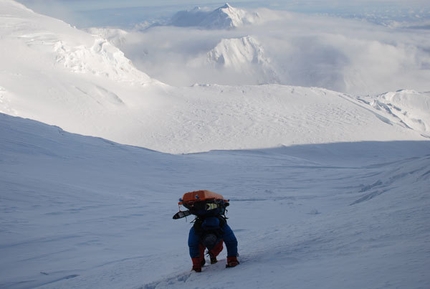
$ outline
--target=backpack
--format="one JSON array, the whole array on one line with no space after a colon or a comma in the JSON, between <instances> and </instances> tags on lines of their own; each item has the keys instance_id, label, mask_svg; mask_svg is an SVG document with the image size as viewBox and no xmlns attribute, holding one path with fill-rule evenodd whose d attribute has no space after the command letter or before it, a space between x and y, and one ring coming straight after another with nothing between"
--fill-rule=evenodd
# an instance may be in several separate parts
<instances>
[{"instance_id":1,"label":"backpack","mask_svg":"<svg viewBox=\"0 0 430 289\"><path fill-rule=\"evenodd\" d=\"M199 190L185 193L178 203L179 206L183 205L189 211L180 211L173 216L173 219L177 219L185 217L191 214L202 218L219 215L224 216L226 211L226 207L229 206L229 200L224 199L222 195L212 192L208 190Z\"/></svg>"}]
</instances>

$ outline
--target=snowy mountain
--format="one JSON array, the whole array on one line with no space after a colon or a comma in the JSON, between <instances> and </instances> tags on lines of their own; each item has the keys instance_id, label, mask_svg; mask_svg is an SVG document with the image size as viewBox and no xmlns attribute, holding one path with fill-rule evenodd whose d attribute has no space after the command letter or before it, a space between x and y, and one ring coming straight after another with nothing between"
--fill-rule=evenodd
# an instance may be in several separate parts
<instances>
[{"instance_id":1,"label":"snowy mountain","mask_svg":"<svg viewBox=\"0 0 430 289\"><path fill-rule=\"evenodd\" d=\"M141 101L142 86L157 82L144 73L136 69L120 50L104 39L96 37L72 27L62 21L37 14L14 1L5 0L0 2L0 10L8 12L1 15L3 25L0 28L2 52L0 58L2 64L0 88L0 112L28 117L44 121L51 124L58 124L73 131L73 126L82 128L81 133L91 133L91 129L84 129L94 126L102 130L106 129L104 120L96 120L98 114L114 114L133 101ZM136 93L136 88L140 93Z\"/></svg>"},{"instance_id":2,"label":"snowy mountain","mask_svg":"<svg viewBox=\"0 0 430 289\"><path fill-rule=\"evenodd\" d=\"M168 25L183 27L198 27L208 29L231 29L258 22L260 17L257 13L248 12L244 10L235 8L227 3L225 5L212 11L198 7L191 10L177 12L168 23Z\"/></svg>"},{"instance_id":3,"label":"snowy mountain","mask_svg":"<svg viewBox=\"0 0 430 289\"><path fill-rule=\"evenodd\" d=\"M239 38L223 39L211 50L205 54L198 57L190 61L188 64L193 67L200 68L212 67L220 73L236 75L233 79L237 80L240 77L248 79L249 84L256 83L277 83L279 78L272 66L270 60L265 54L263 46L252 35Z\"/></svg>"},{"instance_id":4,"label":"snowy mountain","mask_svg":"<svg viewBox=\"0 0 430 289\"><path fill-rule=\"evenodd\" d=\"M26 61L29 62L29 59L20 60L19 58L26 52L32 53L34 58L29 58L37 65L46 60L48 66L63 66L70 71L80 73L87 73L99 76L103 76L112 80L121 81L143 83L149 82L150 78L145 74L135 68L119 49L118 49L105 40L92 36L69 25L59 20L40 15L35 13L14 1L2 1L0 4L3 11L11 11L11 15L3 14L4 25L1 28L1 33L9 45L17 45L18 50L12 50L1 58L3 63L17 63Z\"/></svg>"}]
</instances>

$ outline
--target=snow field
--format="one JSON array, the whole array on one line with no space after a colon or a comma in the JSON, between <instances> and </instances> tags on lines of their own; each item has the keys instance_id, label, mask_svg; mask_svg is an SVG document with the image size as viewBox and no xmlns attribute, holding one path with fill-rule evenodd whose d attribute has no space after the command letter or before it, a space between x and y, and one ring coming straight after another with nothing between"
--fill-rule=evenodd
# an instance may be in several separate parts
<instances>
[{"instance_id":1,"label":"snow field","mask_svg":"<svg viewBox=\"0 0 430 289\"><path fill-rule=\"evenodd\" d=\"M69 134L55 127L2 115L1 169L2 173L2 239L0 246L3 258L1 287L10 288L209 288L226 288L246 285L250 288L281 287L287 284L303 288L345 286L352 288L389 288L393 286L423 288L430 283L426 273L428 228L429 142L370 142L298 146L252 151L223 151L184 155L170 155L134 147L123 146L100 139ZM170 219L178 208L175 202L184 192L201 188L210 188L230 198L229 221L238 238L242 264L236 268L224 269L224 251L218 265L205 267L202 274L191 273L186 241L190 221Z\"/></svg>"}]
</instances>

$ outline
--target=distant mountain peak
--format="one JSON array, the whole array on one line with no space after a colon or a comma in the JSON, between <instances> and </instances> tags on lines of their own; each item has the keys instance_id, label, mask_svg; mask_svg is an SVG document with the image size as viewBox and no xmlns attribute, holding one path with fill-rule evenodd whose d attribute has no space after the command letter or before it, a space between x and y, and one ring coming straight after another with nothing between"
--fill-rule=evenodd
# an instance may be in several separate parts
<instances>
[{"instance_id":1,"label":"distant mountain peak","mask_svg":"<svg viewBox=\"0 0 430 289\"><path fill-rule=\"evenodd\" d=\"M228 67L229 66L238 67L242 63L246 63L259 62L260 60L265 58L263 50L260 43L251 36L246 36L241 38L223 39L221 41L215 48L208 53L208 58L215 62L223 65Z\"/></svg>"},{"instance_id":2,"label":"distant mountain peak","mask_svg":"<svg viewBox=\"0 0 430 289\"><path fill-rule=\"evenodd\" d=\"M256 13L251 13L241 9L236 8L227 3L226 4L212 11L208 11L199 7L196 7L191 10L177 12L172 18L168 25L183 27L199 27L209 29L231 29L245 25L254 23L261 17Z\"/></svg>"},{"instance_id":3,"label":"distant mountain peak","mask_svg":"<svg viewBox=\"0 0 430 289\"><path fill-rule=\"evenodd\" d=\"M247 80L254 79L252 80L258 83L279 83L279 77L272 66L270 59L266 56L262 44L252 36L243 36L245 37L222 39L213 49L189 62L189 65L195 67L213 67L220 71L235 75L246 76Z\"/></svg>"}]
</instances>

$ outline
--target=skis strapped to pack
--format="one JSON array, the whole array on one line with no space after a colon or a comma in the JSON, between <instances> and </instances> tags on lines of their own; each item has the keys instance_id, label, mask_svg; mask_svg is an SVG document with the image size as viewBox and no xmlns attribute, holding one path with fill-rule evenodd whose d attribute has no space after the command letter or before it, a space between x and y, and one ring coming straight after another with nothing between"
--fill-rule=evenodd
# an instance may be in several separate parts
<instances>
[{"instance_id":1,"label":"skis strapped to pack","mask_svg":"<svg viewBox=\"0 0 430 289\"><path fill-rule=\"evenodd\" d=\"M189 210L183 211L180 210L180 211L176 213L173 217L173 219L178 219L186 217L192 214L191 213Z\"/></svg>"}]
</instances>

